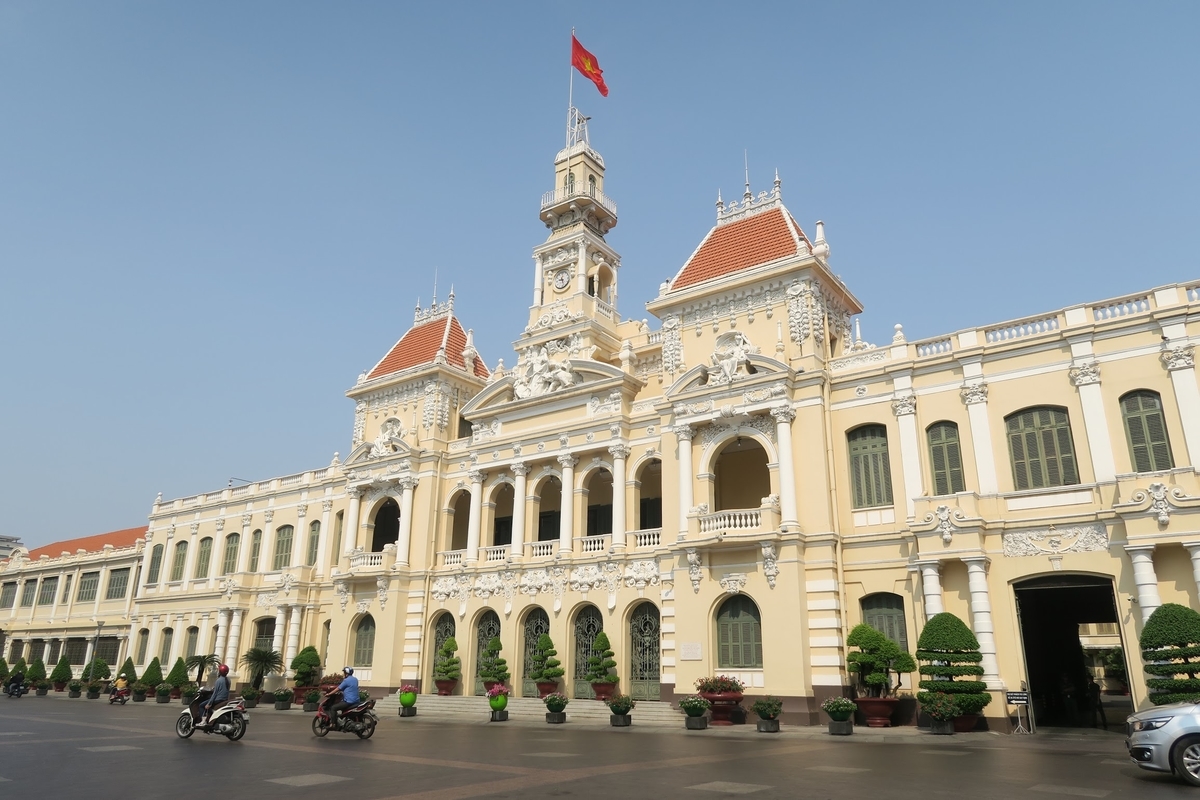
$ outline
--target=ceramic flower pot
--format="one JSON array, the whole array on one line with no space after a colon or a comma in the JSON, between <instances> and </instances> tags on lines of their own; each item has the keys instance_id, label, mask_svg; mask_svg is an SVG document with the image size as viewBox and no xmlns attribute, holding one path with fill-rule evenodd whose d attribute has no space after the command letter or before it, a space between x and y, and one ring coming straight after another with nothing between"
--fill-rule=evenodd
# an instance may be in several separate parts
<instances>
[{"instance_id":1,"label":"ceramic flower pot","mask_svg":"<svg viewBox=\"0 0 1200 800\"><path fill-rule=\"evenodd\" d=\"M507 708L508 700L508 695L497 695L488 699L489 705L493 711L501 711Z\"/></svg>"},{"instance_id":2,"label":"ceramic flower pot","mask_svg":"<svg viewBox=\"0 0 1200 800\"><path fill-rule=\"evenodd\" d=\"M975 714L961 714L953 720L954 732L965 733L975 731L978 721L979 715Z\"/></svg>"},{"instance_id":3,"label":"ceramic flower pot","mask_svg":"<svg viewBox=\"0 0 1200 800\"><path fill-rule=\"evenodd\" d=\"M453 692L458 682L458 679L450 679L446 680L436 680L435 684L437 688L437 692L438 696L450 696Z\"/></svg>"},{"instance_id":4,"label":"ceramic flower pot","mask_svg":"<svg viewBox=\"0 0 1200 800\"><path fill-rule=\"evenodd\" d=\"M402 708L410 708L416 705L417 697L416 692L403 692L399 694L399 702Z\"/></svg>"},{"instance_id":5,"label":"ceramic flower pot","mask_svg":"<svg viewBox=\"0 0 1200 800\"><path fill-rule=\"evenodd\" d=\"M854 698L855 703L866 718L868 727L890 727L892 715L898 702L896 698L874 697Z\"/></svg>"},{"instance_id":6,"label":"ceramic flower pot","mask_svg":"<svg viewBox=\"0 0 1200 800\"><path fill-rule=\"evenodd\" d=\"M700 696L712 703L711 709L712 715L711 724L717 726L732 725L734 710L743 699L742 693L738 692L701 692Z\"/></svg>"},{"instance_id":7,"label":"ceramic flower pot","mask_svg":"<svg viewBox=\"0 0 1200 800\"><path fill-rule=\"evenodd\" d=\"M558 684L555 680L548 682L537 682L536 686L539 693L539 698L543 699L550 694L554 693L558 688Z\"/></svg>"},{"instance_id":8,"label":"ceramic flower pot","mask_svg":"<svg viewBox=\"0 0 1200 800\"><path fill-rule=\"evenodd\" d=\"M826 712L833 721L842 722L849 720L853 714L853 711L848 710L846 711Z\"/></svg>"},{"instance_id":9,"label":"ceramic flower pot","mask_svg":"<svg viewBox=\"0 0 1200 800\"><path fill-rule=\"evenodd\" d=\"M613 696L617 684L615 683L592 683L591 686L597 700L606 702Z\"/></svg>"}]
</instances>

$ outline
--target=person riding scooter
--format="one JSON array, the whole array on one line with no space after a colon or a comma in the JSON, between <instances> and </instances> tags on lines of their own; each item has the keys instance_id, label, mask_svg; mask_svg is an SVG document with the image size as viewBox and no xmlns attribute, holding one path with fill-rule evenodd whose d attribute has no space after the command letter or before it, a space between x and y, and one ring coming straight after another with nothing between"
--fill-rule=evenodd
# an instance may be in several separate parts
<instances>
[{"instance_id":1,"label":"person riding scooter","mask_svg":"<svg viewBox=\"0 0 1200 800\"><path fill-rule=\"evenodd\" d=\"M19 696L22 691L23 684L25 679L24 673L18 670L10 674L7 688L7 692L10 697Z\"/></svg>"},{"instance_id":2,"label":"person riding scooter","mask_svg":"<svg viewBox=\"0 0 1200 800\"><path fill-rule=\"evenodd\" d=\"M211 717L214 709L219 708L227 702L230 694L230 683L228 677L229 667L221 663L218 668L218 676L214 684L211 695L205 703L205 715L200 727L208 728L211 724Z\"/></svg>"},{"instance_id":3,"label":"person riding scooter","mask_svg":"<svg viewBox=\"0 0 1200 800\"><path fill-rule=\"evenodd\" d=\"M335 730L339 730L338 712L351 708L360 702L358 679L354 677L352 667L347 666L342 669L344 680L336 687L327 692L324 696L326 699L338 692L342 692L342 700L329 706L329 712L331 720L330 727Z\"/></svg>"},{"instance_id":4,"label":"person riding scooter","mask_svg":"<svg viewBox=\"0 0 1200 800\"><path fill-rule=\"evenodd\" d=\"M121 673L117 679L112 685L109 690L109 695L115 695L119 691L125 690L129 684L125 673Z\"/></svg>"}]
</instances>

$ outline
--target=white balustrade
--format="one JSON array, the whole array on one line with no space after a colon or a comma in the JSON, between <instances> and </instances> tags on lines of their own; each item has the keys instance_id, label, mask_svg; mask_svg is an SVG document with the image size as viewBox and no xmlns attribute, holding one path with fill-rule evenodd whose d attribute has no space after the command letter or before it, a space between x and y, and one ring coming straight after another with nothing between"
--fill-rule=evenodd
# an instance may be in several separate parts
<instances>
[{"instance_id":1,"label":"white balustrade","mask_svg":"<svg viewBox=\"0 0 1200 800\"><path fill-rule=\"evenodd\" d=\"M552 541L536 542L530 543L531 555L534 558L550 557L554 555L555 548L557 544L557 539Z\"/></svg>"},{"instance_id":2,"label":"white balustrade","mask_svg":"<svg viewBox=\"0 0 1200 800\"><path fill-rule=\"evenodd\" d=\"M1093 317L1095 321L1099 321L1148 312L1152 309L1148 294L1136 297L1123 299L1111 302L1105 305L1093 307Z\"/></svg>"},{"instance_id":3,"label":"white balustrade","mask_svg":"<svg viewBox=\"0 0 1200 800\"><path fill-rule=\"evenodd\" d=\"M655 548L660 546L661 542L661 529L656 529L652 530L643 530L634 532L635 548L641 549L646 548Z\"/></svg>"},{"instance_id":4,"label":"white balustrade","mask_svg":"<svg viewBox=\"0 0 1200 800\"><path fill-rule=\"evenodd\" d=\"M1060 329L1057 314L1045 317L1030 319L991 328L985 329L985 338L988 343L992 343L1011 340L1039 335Z\"/></svg>"},{"instance_id":5,"label":"white balustrade","mask_svg":"<svg viewBox=\"0 0 1200 800\"><path fill-rule=\"evenodd\" d=\"M660 330L656 331L648 332L648 344L661 344L663 340L663 332Z\"/></svg>"},{"instance_id":6,"label":"white balustrade","mask_svg":"<svg viewBox=\"0 0 1200 800\"><path fill-rule=\"evenodd\" d=\"M329 468L325 468L313 471L312 476L313 480L322 480L327 477L329 472Z\"/></svg>"},{"instance_id":7,"label":"white balustrade","mask_svg":"<svg viewBox=\"0 0 1200 800\"><path fill-rule=\"evenodd\" d=\"M280 478L280 487L296 485L301 482L303 475L302 473L287 476Z\"/></svg>"},{"instance_id":8,"label":"white balustrade","mask_svg":"<svg viewBox=\"0 0 1200 800\"><path fill-rule=\"evenodd\" d=\"M271 481L265 481L257 483L257 489L260 491L267 491L271 489Z\"/></svg>"},{"instance_id":9,"label":"white balustrade","mask_svg":"<svg viewBox=\"0 0 1200 800\"><path fill-rule=\"evenodd\" d=\"M760 509L741 509L737 510L726 510L700 516L700 530L701 534L722 531L756 531L762 527L762 515Z\"/></svg>"},{"instance_id":10,"label":"white balustrade","mask_svg":"<svg viewBox=\"0 0 1200 800\"><path fill-rule=\"evenodd\" d=\"M609 211L615 216L617 212L617 207L615 202L586 182L578 181L561 188L544 193L541 202L541 208L544 209L552 205L574 197L588 197L592 199L598 204Z\"/></svg>"},{"instance_id":11,"label":"white balustrade","mask_svg":"<svg viewBox=\"0 0 1200 800\"><path fill-rule=\"evenodd\" d=\"M1200 302L1200 284L1186 288L1186 296L1189 303Z\"/></svg>"},{"instance_id":12,"label":"white balustrade","mask_svg":"<svg viewBox=\"0 0 1200 800\"><path fill-rule=\"evenodd\" d=\"M441 559L442 566L456 566L461 564L466 550L457 550L455 551L444 551L440 553Z\"/></svg>"},{"instance_id":13,"label":"white balustrade","mask_svg":"<svg viewBox=\"0 0 1200 800\"><path fill-rule=\"evenodd\" d=\"M483 548L485 555L485 562L502 562L507 560L509 555L509 545L503 545L501 546L491 546Z\"/></svg>"},{"instance_id":14,"label":"white balustrade","mask_svg":"<svg viewBox=\"0 0 1200 800\"><path fill-rule=\"evenodd\" d=\"M357 568L378 567L383 566L383 561L384 553L380 552L376 553L356 553L350 556L349 563L351 569Z\"/></svg>"},{"instance_id":15,"label":"white balustrade","mask_svg":"<svg viewBox=\"0 0 1200 800\"><path fill-rule=\"evenodd\" d=\"M592 536L582 537L577 540L581 542L581 552L587 554L608 552L610 545L610 536L606 534Z\"/></svg>"},{"instance_id":16,"label":"white balustrade","mask_svg":"<svg viewBox=\"0 0 1200 800\"><path fill-rule=\"evenodd\" d=\"M234 487L231 491L231 497L238 497L243 496L249 493L251 489L251 485L247 484L242 486Z\"/></svg>"},{"instance_id":17,"label":"white balustrade","mask_svg":"<svg viewBox=\"0 0 1200 800\"><path fill-rule=\"evenodd\" d=\"M948 353L953 352L952 337L947 336L939 339L925 341L916 343L916 350L918 358Z\"/></svg>"}]
</instances>

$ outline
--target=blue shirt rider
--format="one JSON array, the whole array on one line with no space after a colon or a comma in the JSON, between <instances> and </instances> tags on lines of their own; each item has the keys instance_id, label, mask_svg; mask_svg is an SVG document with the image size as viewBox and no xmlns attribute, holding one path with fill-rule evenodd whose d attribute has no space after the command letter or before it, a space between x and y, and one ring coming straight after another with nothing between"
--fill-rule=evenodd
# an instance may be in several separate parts
<instances>
[{"instance_id":1,"label":"blue shirt rider","mask_svg":"<svg viewBox=\"0 0 1200 800\"><path fill-rule=\"evenodd\" d=\"M333 704L329 708L330 720L330 727L336 730L338 729L338 713L358 704L360 700L358 681L353 675L353 668L348 666L343 668L344 679L338 686L326 693L326 698L338 691L342 692L342 700Z\"/></svg>"}]
</instances>

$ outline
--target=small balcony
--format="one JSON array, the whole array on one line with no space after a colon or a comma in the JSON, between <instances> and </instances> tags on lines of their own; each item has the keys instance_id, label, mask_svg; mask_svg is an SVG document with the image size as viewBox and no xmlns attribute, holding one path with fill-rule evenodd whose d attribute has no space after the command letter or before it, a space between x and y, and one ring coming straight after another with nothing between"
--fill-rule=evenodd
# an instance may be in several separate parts
<instances>
[{"instance_id":1,"label":"small balcony","mask_svg":"<svg viewBox=\"0 0 1200 800\"><path fill-rule=\"evenodd\" d=\"M706 512L702 507L688 515L689 526L689 535L699 538L754 535L773 532L779 529L780 513L772 498L764 498L764 503L758 508L742 509L726 509L715 512Z\"/></svg>"},{"instance_id":2,"label":"small balcony","mask_svg":"<svg viewBox=\"0 0 1200 800\"><path fill-rule=\"evenodd\" d=\"M554 556L558 545L558 540L549 540L529 543L527 544L531 558L550 558Z\"/></svg>"},{"instance_id":3,"label":"small balcony","mask_svg":"<svg viewBox=\"0 0 1200 800\"><path fill-rule=\"evenodd\" d=\"M617 207L615 202L589 183L578 181L571 183L564 187L544 193L541 202L541 210L544 211L565 202L575 200L581 200L587 203L594 203L609 212L614 218L617 214Z\"/></svg>"},{"instance_id":4,"label":"small balcony","mask_svg":"<svg viewBox=\"0 0 1200 800\"><path fill-rule=\"evenodd\" d=\"M628 543L627 547L637 550L655 549L662 545L662 531L660 527L659 529L641 530L632 532L627 535Z\"/></svg>"}]
</instances>

